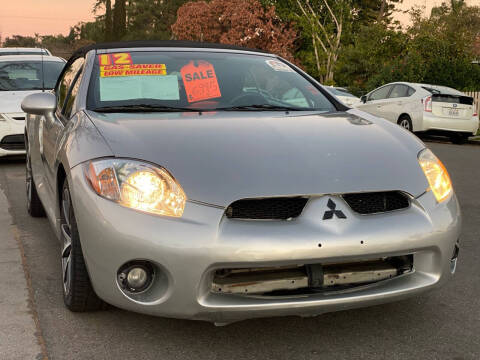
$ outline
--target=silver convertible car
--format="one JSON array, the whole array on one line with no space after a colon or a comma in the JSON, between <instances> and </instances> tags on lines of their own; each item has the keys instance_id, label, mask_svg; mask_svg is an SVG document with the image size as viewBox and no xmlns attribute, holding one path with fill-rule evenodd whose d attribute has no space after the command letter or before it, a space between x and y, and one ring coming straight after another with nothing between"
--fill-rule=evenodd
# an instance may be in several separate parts
<instances>
[{"instance_id":1,"label":"silver convertible car","mask_svg":"<svg viewBox=\"0 0 480 360\"><path fill-rule=\"evenodd\" d=\"M327 312L394 301L434 288L448 280L455 271L461 222L459 206L448 174L442 163L420 140L397 125L342 105L308 74L278 56L254 50L215 44L180 42L127 42L94 45L78 50L67 63L53 91L26 96L21 106L27 114L25 135L27 152L26 181L29 213L33 216L47 215L60 241L64 302L71 311L89 311L103 308L106 303L133 311L160 316L204 320L224 324L248 318L287 315L312 316Z\"/></svg>"}]
</instances>

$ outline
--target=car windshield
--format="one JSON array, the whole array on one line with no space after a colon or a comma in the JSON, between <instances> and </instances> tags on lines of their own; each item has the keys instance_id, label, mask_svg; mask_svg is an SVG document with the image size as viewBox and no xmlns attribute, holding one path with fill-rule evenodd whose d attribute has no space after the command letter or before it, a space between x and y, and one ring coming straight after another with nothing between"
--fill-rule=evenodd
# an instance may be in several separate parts
<instances>
[{"instance_id":1,"label":"car windshield","mask_svg":"<svg viewBox=\"0 0 480 360\"><path fill-rule=\"evenodd\" d=\"M347 91L347 90L339 88L328 87L327 89L333 94L336 96L340 96L349 97L355 98L356 97Z\"/></svg>"},{"instance_id":2,"label":"car windshield","mask_svg":"<svg viewBox=\"0 0 480 360\"><path fill-rule=\"evenodd\" d=\"M35 90L44 88L47 89L53 89L59 75L63 68L64 64L63 62L44 61L43 66L41 61L22 61L0 61L0 91L14 91ZM42 75L44 72L44 78Z\"/></svg>"},{"instance_id":3,"label":"car windshield","mask_svg":"<svg viewBox=\"0 0 480 360\"><path fill-rule=\"evenodd\" d=\"M180 111L197 109L206 110L235 110L244 111L275 110L303 110L334 111L335 107L316 86L287 64L271 56L252 55L220 52L188 51L135 51L124 53L99 54L96 58L89 88L87 107L92 110L101 111Z\"/></svg>"}]
</instances>

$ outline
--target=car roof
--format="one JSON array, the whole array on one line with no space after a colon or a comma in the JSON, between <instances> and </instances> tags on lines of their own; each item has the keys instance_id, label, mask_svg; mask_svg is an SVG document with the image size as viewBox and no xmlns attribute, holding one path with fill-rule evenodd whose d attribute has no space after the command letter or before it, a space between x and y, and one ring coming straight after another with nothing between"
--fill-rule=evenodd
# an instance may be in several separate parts
<instances>
[{"instance_id":1,"label":"car roof","mask_svg":"<svg viewBox=\"0 0 480 360\"><path fill-rule=\"evenodd\" d=\"M20 51L36 52L40 53L45 52L49 52L48 50L44 48L28 47L1 47L0 49L0 53L3 52L13 52L15 51L22 52Z\"/></svg>"},{"instance_id":2,"label":"car roof","mask_svg":"<svg viewBox=\"0 0 480 360\"><path fill-rule=\"evenodd\" d=\"M47 55L42 55L38 54L40 55L13 55L1 56L0 58L0 62L9 61L40 61L49 62L60 62L65 63L64 59L59 57Z\"/></svg>"},{"instance_id":3,"label":"car roof","mask_svg":"<svg viewBox=\"0 0 480 360\"><path fill-rule=\"evenodd\" d=\"M77 58L84 55L92 50L105 50L114 49L137 48L178 48L201 49L215 49L234 50L255 52L265 54L271 54L268 52L263 50L255 49L232 45L204 42L184 41L174 40L148 40L144 41L130 41L112 42L92 44L81 48L75 51L69 61L73 58Z\"/></svg>"}]
</instances>

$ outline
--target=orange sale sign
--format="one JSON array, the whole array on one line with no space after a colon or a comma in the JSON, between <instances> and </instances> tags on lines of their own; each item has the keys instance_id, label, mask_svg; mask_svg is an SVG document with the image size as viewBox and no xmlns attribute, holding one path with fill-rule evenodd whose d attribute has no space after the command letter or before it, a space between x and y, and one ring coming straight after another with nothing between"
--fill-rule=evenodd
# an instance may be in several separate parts
<instances>
[{"instance_id":1,"label":"orange sale sign","mask_svg":"<svg viewBox=\"0 0 480 360\"><path fill-rule=\"evenodd\" d=\"M195 102L214 98L221 97L221 94L217 79L213 65L205 61L191 61L190 63L181 68L181 73L187 97L188 102Z\"/></svg>"}]
</instances>

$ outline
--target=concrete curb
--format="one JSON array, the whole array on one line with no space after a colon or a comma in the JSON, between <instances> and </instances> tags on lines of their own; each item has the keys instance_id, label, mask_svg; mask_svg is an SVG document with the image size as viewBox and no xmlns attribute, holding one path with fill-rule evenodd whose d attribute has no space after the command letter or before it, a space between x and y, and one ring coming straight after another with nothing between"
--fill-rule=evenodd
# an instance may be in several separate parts
<instances>
[{"instance_id":1,"label":"concrete curb","mask_svg":"<svg viewBox=\"0 0 480 360\"><path fill-rule=\"evenodd\" d=\"M12 360L19 359L29 359L44 360L48 359L45 344L42 336L34 303L33 292L31 285L30 276L23 249L23 245L20 240L17 227L12 223L12 219L8 211L9 205L6 197L0 188L0 288L4 289L0 293L0 358Z\"/></svg>"},{"instance_id":2,"label":"concrete curb","mask_svg":"<svg viewBox=\"0 0 480 360\"><path fill-rule=\"evenodd\" d=\"M475 137L470 137L468 141L469 144L480 145L480 136L473 136Z\"/></svg>"}]
</instances>

